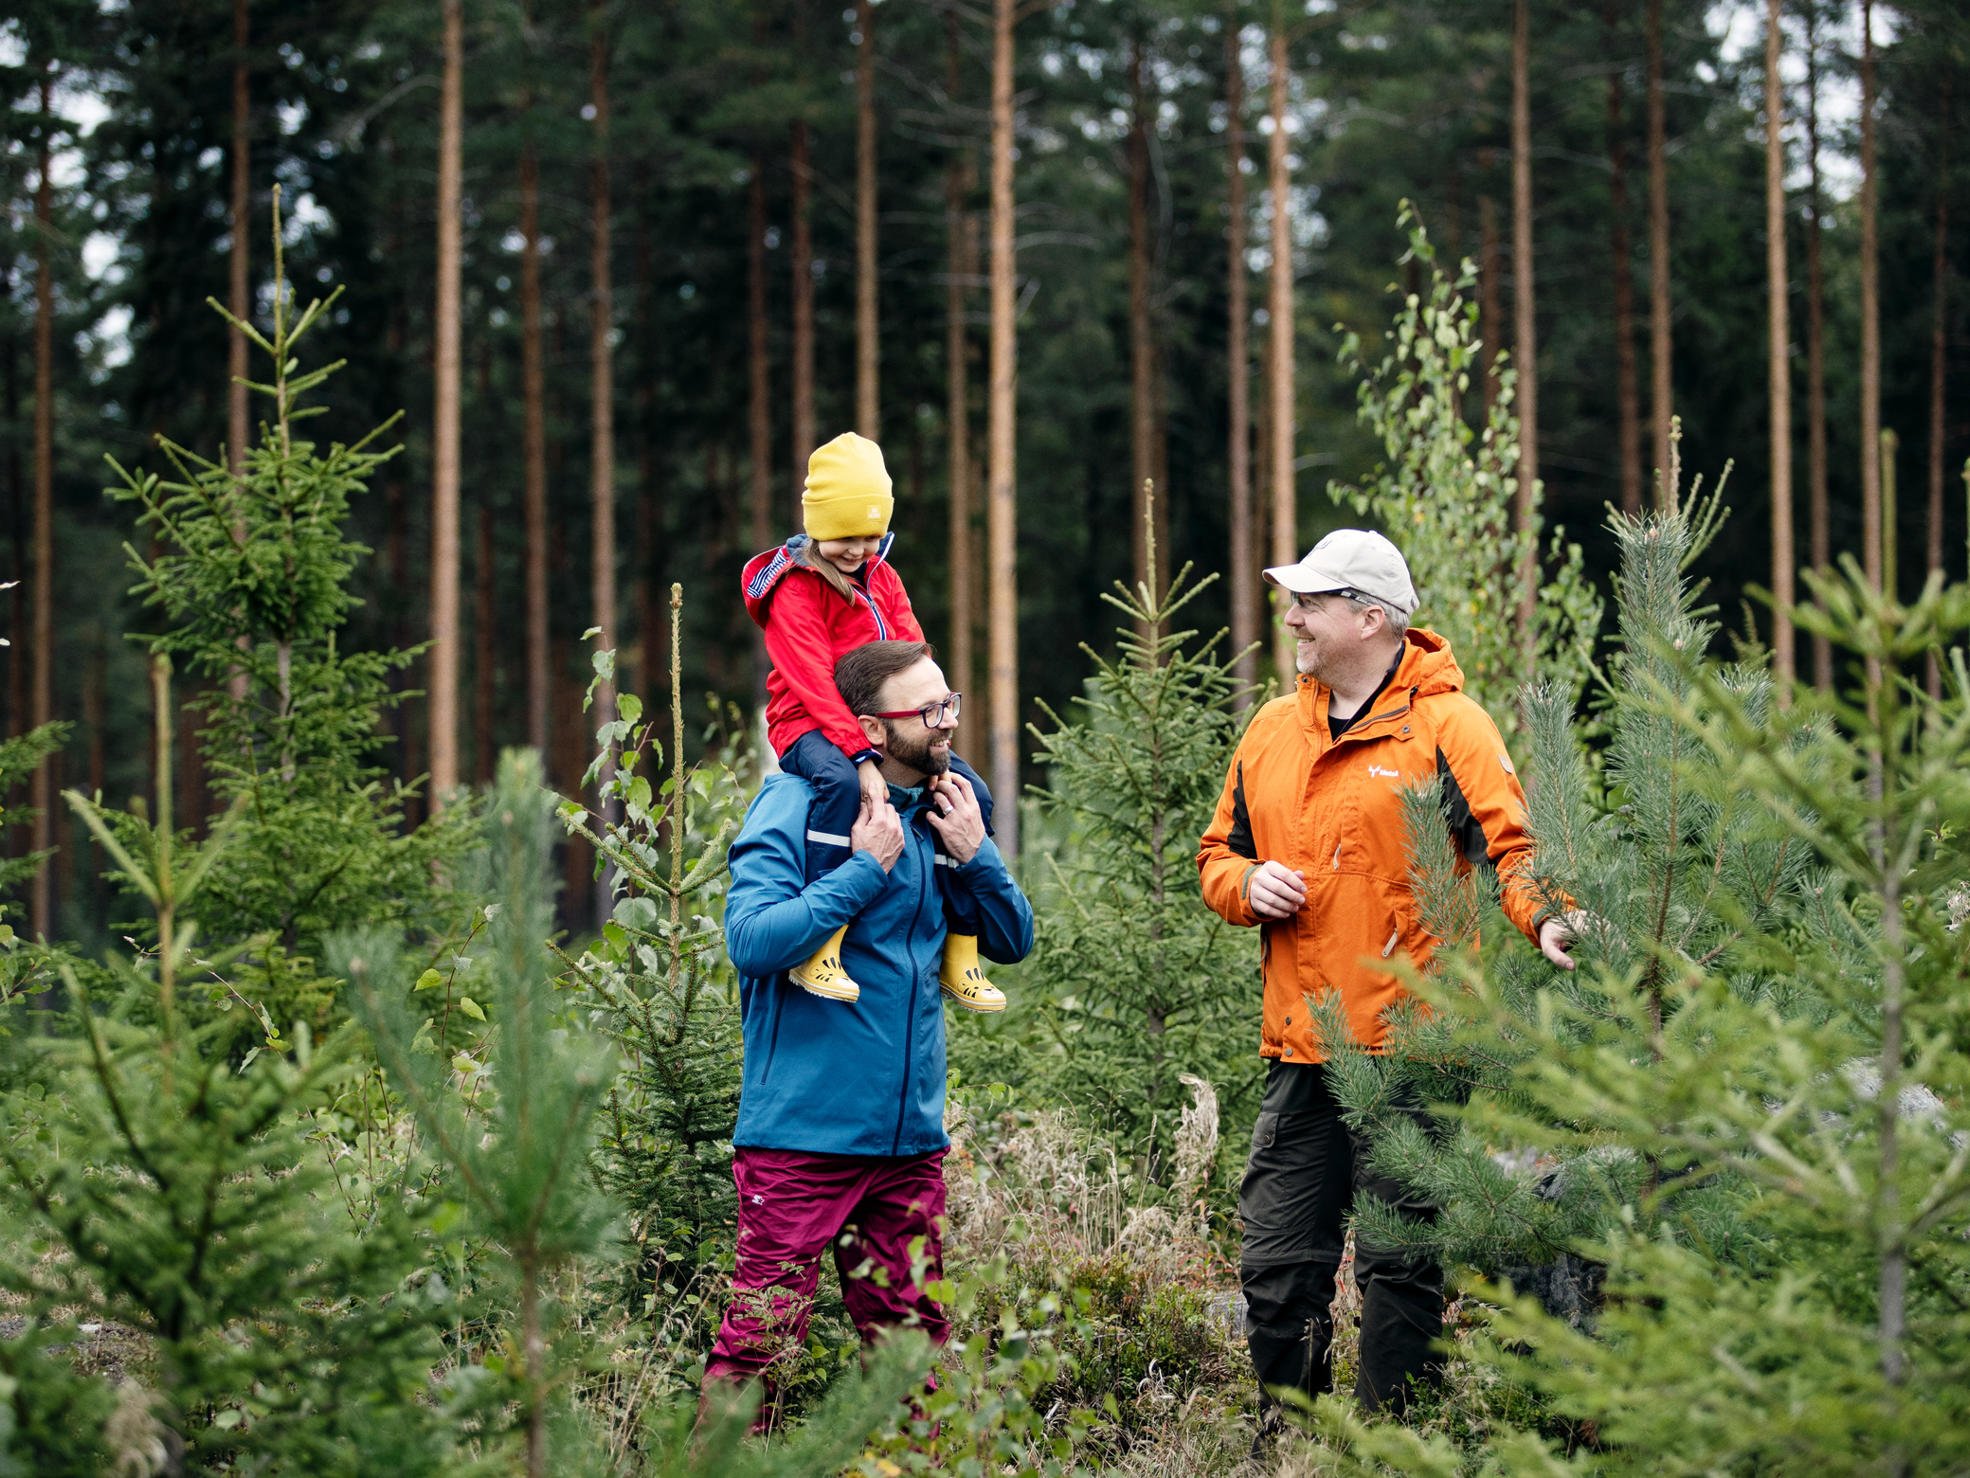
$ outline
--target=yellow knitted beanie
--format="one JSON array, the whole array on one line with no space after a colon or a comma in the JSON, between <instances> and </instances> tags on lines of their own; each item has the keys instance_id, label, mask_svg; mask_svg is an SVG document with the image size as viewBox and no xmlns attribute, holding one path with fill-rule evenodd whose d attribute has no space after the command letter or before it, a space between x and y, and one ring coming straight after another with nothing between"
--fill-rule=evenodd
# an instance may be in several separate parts
<instances>
[{"instance_id":1,"label":"yellow knitted beanie","mask_svg":"<svg viewBox=\"0 0 1970 1478\"><path fill-rule=\"evenodd\" d=\"M802 502L804 528L809 537L820 540L879 535L888 530L894 503L892 483L878 445L849 431L815 450L810 457Z\"/></svg>"}]
</instances>

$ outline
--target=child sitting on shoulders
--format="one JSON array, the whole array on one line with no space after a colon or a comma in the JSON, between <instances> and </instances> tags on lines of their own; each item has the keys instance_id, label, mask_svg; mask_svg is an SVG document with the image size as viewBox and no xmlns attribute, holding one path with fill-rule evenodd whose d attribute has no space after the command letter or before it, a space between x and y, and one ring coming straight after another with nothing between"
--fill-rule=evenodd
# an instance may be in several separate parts
<instances>
[{"instance_id":1,"label":"child sitting on shoulders","mask_svg":"<svg viewBox=\"0 0 1970 1478\"><path fill-rule=\"evenodd\" d=\"M803 532L747 561L742 578L746 608L763 631L769 658L767 736L783 770L806 779L815 791L808 822L806 870L809 881L844 863L851 854L849 838L865 793L877 799L887 794L879 750L871 746L834 685L833 665L848 651L875 640L924 640L902 581L887 558L891 545L892 484L878 445L850 431L817 449L810 458L802 502ZM940 974L941 990L967 1009L983 1012L1003 1011L1007 997L986 979L979 964L976 932L946 894L947 939ZM844 925L789 976L794 983L814 995L851 1004L861 989L839 964ZM992 801L984 781L955 754L950 767L970 781L989 829Z\"/></svg>"}]
</instances>

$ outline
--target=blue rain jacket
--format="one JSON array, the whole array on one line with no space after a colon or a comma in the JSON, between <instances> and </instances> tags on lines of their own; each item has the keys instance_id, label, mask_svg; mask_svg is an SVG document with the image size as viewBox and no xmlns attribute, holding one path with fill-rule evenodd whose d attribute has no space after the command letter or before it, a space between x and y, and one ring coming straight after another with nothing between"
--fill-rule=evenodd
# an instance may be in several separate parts
<instances>
[{"instance_id":1,"label":"blue rain jacket","mask_svg":"<svg viewBox=\"0 0 1970 1478\"><path fill-rule=\"evenodd\" d=\"M946 1039L939 972L946 931L933 833L926 819L926 792L890 789L905 830L905 847L889 874L866 852L804 887L805 840L812 787L797 777L780 773L766 779L730 852L732 879L726 906L726 943L740 980L744 1060L741 1103L733 1141L740 1146L850 1155L918 1155L945 1148ZM978 908L980 954L1003 964L1023 959L1033 943L1032 910L989 836L969 863L941 867L951 887L968 891ZM853 1005L812 997L785 976L846 922L842 965L862 990Z\"/></svg>"}]
</instances>

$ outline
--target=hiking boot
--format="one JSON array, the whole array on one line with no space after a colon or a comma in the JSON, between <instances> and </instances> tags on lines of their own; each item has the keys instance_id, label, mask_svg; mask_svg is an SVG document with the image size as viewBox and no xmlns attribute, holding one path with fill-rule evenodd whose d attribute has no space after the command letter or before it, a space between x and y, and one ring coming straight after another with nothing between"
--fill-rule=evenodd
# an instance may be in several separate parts
<instances>
[{"instance_id":1,"label":"hiking boot","mask_svg":"<svg viewBox=\"0 0 1970 1478\"><path fill-rule=\"evenodd\" d=\"M996 1013L1006 1009L1007 997L987 980L980 964L976 935L947 934L940 973L940 985L943 993L965 1008L979 1013Z\"/></svg>"},{"instance_id":2,"label":"hiking boot","mask_svg":"<svg viewBox=\"0 0 1970 1478\"><path fill-rule=\"evenodd\" d=\"M830 1000L852 1004L860 998L860 986L843 969L840 960L840 952L846 929L845 925L833 932L809 959L789 972L789 979L806 992Z\"/></svg>"}]
</instances>

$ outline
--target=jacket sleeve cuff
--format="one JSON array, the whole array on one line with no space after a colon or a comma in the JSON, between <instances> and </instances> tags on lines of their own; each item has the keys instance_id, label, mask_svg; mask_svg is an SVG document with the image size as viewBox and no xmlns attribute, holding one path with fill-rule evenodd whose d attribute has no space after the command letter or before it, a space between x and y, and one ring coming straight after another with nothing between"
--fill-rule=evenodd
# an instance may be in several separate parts
<instances>
[{"instance_id":1,"label":"jacket sleeve cuff","mask_svg":"<svg viewBox=\"0 0 1970 1478\"><path fill-rule=\"evenodd\" d=\"M874 762L879 763L883 757L883 751L869 745L861 749L847 754L850 764L858 766L865 762Z\"/></svg>"},{"instance_id":2,"label":"jacket sleeve cuff","mask_svg":"<svg viewBox=\"0 0 1970 1478\"><path fill-rule=\"evenodd\" d=\"M1004 859L989 833L982 841L978 849L969 861L954 864L953 869L960 877L971 877L985 865L1004 870Z\"/></svg>"}]
</instances>

